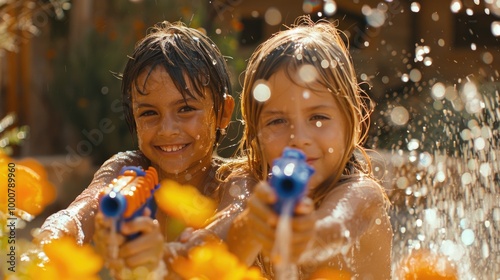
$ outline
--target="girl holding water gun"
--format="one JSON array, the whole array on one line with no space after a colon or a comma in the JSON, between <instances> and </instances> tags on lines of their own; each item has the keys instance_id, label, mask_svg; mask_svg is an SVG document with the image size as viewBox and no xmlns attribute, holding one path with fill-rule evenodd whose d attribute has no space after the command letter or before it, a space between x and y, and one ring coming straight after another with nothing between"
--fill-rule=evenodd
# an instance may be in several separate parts
<instances>
[{"instance_id":1,"label":"girl holding water gun","mask_svg":"<svg viewBox=\"0 0 500 280\"><path fill-rule=\"evenodd\" d=\"M241 99L242 116L246 124L241 149L247 157L250 176L260 181L248 200L246 208L234 221L229 231L227 240L230 250L249 265L257 263L265 275L272 279L278 279L287 274L286 279L307 279L325 273L334 279L340 275L349 275L355 279L391 279L391 259L392 231L387 210L389 203L384 190L374 178L371 171L370 159L362 145L367 135L372 103L359 87L351 58L338 30L328 21L313 22L307 17L300 17L293 28L279 32L258 47L250 59L246 71ZM281 230L282 236L276 235L280 217L272 206L279 200L268 182L274 160L279 158L285 147L301 150L305 156L305 162L315 170L307 184L308 194L299 201L290 219L289 232ZM280 271L285 260L294 267L294 275ZM288 241L285 255L275 250L285 237ZM229 163L233 168L236 163Z\"/></svg>"},{"instance_id":2,"label":"girl holding water gun","mask_svg":"<svg viewBox=\"0 0 500 280\"><path fill-rule=\"evenodd\" d=\"M231 84L225 60L216 46L208 37L198 30L179 23L162 22L150 30L149 34L138 43L128 61L122 76L122 95L126 120L132 132L137 134L139 150L120 153L105 162L97 172L88 188L66 209L54 214L47 219L35 241L41 243L63 236L73 236L79 244L90 242L93 236L97 247L106 259L107 266L118 275L124 267L132 268L143 267L151 270L158 266L163 255L168 253L169 249L164 250L163 241L176 241L178 236L167 236L165 226L169 218L159 210L154 220L146 214L122 225L120 236L111 236L110 224L105 222L101 213L98 214L99 194L119 173L123 166L156 167L160 180L171 179L183 185L195 186L203 195L216 199L219 211L227 206L239 208L232 201L248 194L245 178L233 178L231 182L225 180L227 174L219 174L218 170L224 160L213 154L230 121L235 102L231 96ZM233 196L221 185L236 183L239 188L237 196ZM117 260L109 248L116 237L119 250ZM128 235L141 231L141 236L126 242L123 235ZM205 232L201 231L190 236L204 236Z\"/></svg>"}]
</instances>

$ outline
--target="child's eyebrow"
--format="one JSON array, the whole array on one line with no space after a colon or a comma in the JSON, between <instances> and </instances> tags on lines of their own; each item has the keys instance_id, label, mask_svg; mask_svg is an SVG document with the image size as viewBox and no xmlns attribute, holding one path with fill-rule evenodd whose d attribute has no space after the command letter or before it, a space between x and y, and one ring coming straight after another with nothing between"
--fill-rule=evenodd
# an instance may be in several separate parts
<instances>
[{"instance_id":1,"label":"child's eyebrow","mask_svg":"<svg viewBox=\"0 0 500 280\"><path fill-rule=\"evenodd\" d=\"M169 106L184 105L187 103L192 102L198 102L198 100L194 98L190 97L185 98L187 99L181 98L169 104ZM156 107L153 104L145 102L134 102L137 108L145 108Z\"/></svg>"}]
</instances>

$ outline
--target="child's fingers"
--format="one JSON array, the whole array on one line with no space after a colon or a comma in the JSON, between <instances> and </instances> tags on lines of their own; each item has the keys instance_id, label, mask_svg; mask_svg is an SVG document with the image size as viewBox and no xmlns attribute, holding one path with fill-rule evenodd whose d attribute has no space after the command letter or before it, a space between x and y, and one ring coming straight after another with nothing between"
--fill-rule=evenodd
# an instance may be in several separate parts
<instances>
[{"instance_id":1,"label":"child's fingers","mask_svg":"<svg viewBox=\"0 0 500 280\"><path fill-rule=\"evenodd\" d=\"M267 204L273 204L278 200L274 191L266 181L260 181L256 186L254 190L254 195Z\"/></svg>"},{"instance_id":2,"label":"child's fingers","mask_svg":"<svg viewBox=\"0 0 500 280\"><path fill-rule=\"evenodd\" d=\"M252 216L253 216L258 219L262 220L269 224L271 226L275 227L277 223L278 219L278 217L276 213L261 199L256 195L252 195L248 200L247 204L247 208L248 208ZM253 217L251 220L254 219Z\"/></svg>"},{"instance_id":3,"label":"child's fingers","mask_svg":"<svg viewBox=\"0 0 500 280\"><path fill-rule=\"evenodd\" d=\"M314 211L314 203L312 199L308 197L303 197L296 206L294 213L297 215L303 215L311 213Z\"/></svg>"},{"instance_id":4,"label":"child's fingers","mask_svg":"<svg viewBox=\"0 0 500 280\"><path fill-rule=\"evenodd\" d=\"M276 227L275 229L275 225L273 225L267 221L260 218L256 217L251 213L249 213L249 224L256 236L260 236L265 239L274 240L275 233Z\"/></svg>"},{"instance_id":5,"label":"child's fingers","mask_svg":"<svg viewBox=\"0 0 500 280\"><path fill-rule=\"evenodd\" d=\"M308 231L313 231L315 227L316 221L315 215L314 213L310 213L310 214L292 217L294 218L291 220L291 224L292 230L295 232Z\"/></svg>"},{"instance_id":6,"label":"child's fingers","mask_svg":"<svg viewBox=\"0 0 500 280\"><path fill-rule=\"evenodd\" d=\"M143 233L147 233L151 232L160 226L158 225L158 221L153 219L148 216L140 216L127 223L123 223L121 227L121 233L125 235L131 235L133 234L142 232Z\"/></svg>"},{"instance_id":7,"label":"child's fingers","mask_svg":"<svg viewBox=\"0 0 500 280\"><path fill-rule=\"evenodd\" d=\"M134 255L127 258L125 258L125 262L126 266L130 268L143 267L147 268L150 271L154 270L158 265L161 258L161 255L155 255L148 251L144 251L142 252Z\"/></svg>"},{"instance_id":8,"label":"child's fingers","mask_svg":"<svg viewBox=\"0 0 500 280\"><path fill-rule=\"evenodd\" d=\"M189 241L189 239L193 236L194 228L190 227L188 227L182 232L179 238L178 238L180 242L185 242Z\"/></svg>"}]
</instances>

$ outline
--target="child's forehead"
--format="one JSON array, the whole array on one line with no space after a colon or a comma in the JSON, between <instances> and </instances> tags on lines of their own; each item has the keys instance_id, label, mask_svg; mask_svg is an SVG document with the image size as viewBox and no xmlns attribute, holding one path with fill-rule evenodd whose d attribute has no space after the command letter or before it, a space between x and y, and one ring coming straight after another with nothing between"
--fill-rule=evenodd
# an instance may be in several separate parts
<instances>
[{"instance_id":1,"label":"child's forehead","mask_svg":"<svg viewBox=\"0 0 500 280\"><path fill-rule=\"evenodd\" d=\"M153 69L146 69L138 75L132 88L132 95L141 94L152 92L162 92L166 94L172 94L177 93L186 99L202 99L211 98L210 89L207 87L201 87L201 92L199 92L193 82L194 79L184 72L172 77L164 67L157 66Z\"/></svg>"}]
</instances>

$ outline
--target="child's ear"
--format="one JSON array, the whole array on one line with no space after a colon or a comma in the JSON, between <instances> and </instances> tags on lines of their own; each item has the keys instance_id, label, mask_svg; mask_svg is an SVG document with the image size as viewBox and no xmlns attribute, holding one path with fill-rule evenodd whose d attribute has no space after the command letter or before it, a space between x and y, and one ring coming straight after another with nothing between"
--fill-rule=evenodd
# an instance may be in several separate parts
<instances>
[{"instance_id":1,"label":"child's ear","mask_svg":"<svg viewBox=\"0 0 500 280\"><path fill-rule=\"evenodd\" d=\"M224 109L222 113L221 111L221 117L219 123L219 127L222 128L226 128L231 120L232 114L234 110L235 106L235 102L232 96L230 95L226 95L224 101Z\"/></svg>"}]
</instances>

